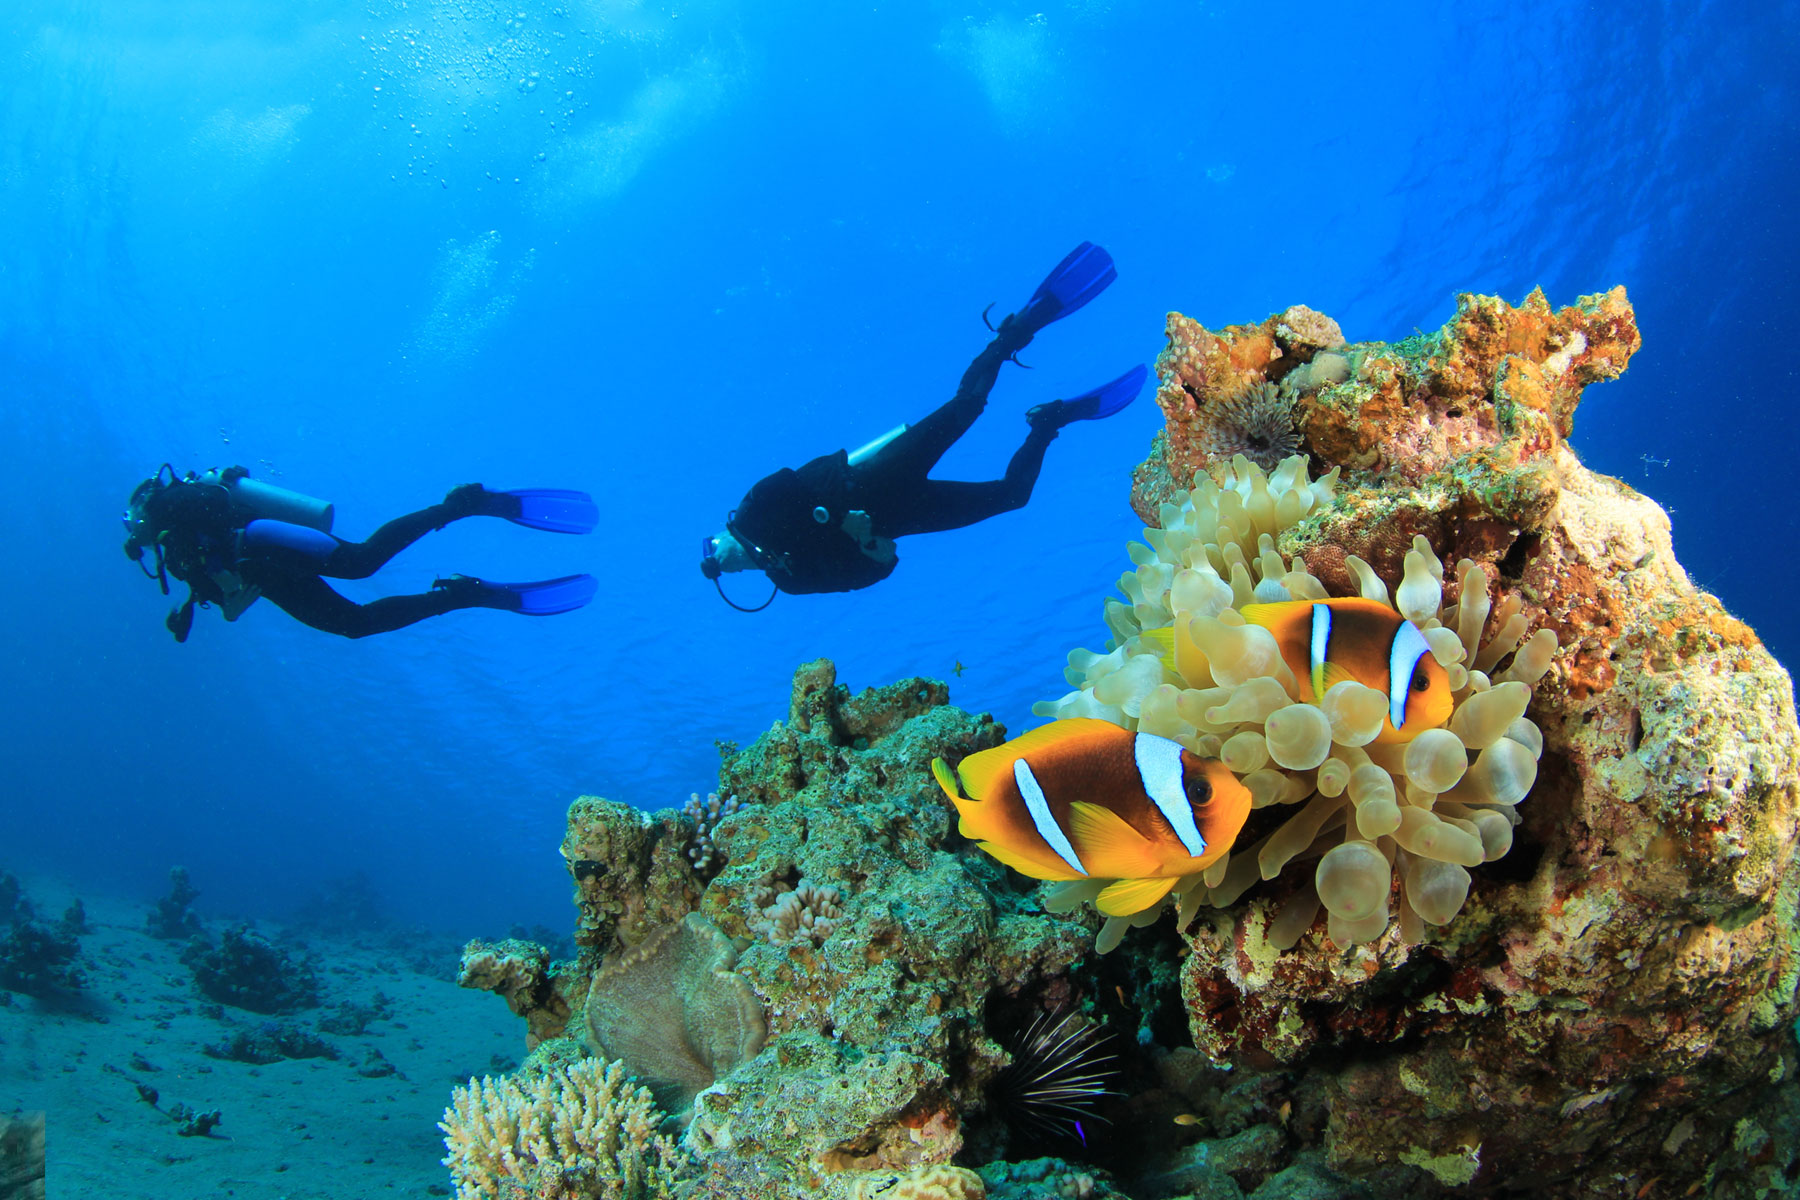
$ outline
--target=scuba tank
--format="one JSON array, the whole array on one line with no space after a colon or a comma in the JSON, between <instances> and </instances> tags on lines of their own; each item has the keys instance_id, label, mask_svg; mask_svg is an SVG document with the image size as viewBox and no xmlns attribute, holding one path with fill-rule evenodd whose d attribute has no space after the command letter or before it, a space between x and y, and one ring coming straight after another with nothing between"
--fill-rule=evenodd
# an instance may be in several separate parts
<instances>
[{"instance_id":1,"label":"scuba tank","mask_svg":"<svg viewBox=\"0 0 1800 1200\"><path fill-rule=\"evenodd\" d=\"M241 466L224 469L214 469L198 476L197 482L224 487L228 493L234 513L249 520L268 519L306 527L325 533L330 533L335 513L334 505L287 489L251 479Z\"/></svg>"},{"instance_id":2,"label":"scuba tank","mask_svg":"<svg viewBox=\"0 0 1800 1200\"><path fill-rule=\"evenodd\" d=\"M907 430L910 426L901 424L853 451L849 452L847 457L849 465L856 466L867 460Z\"/></svg>"}]
</instances>

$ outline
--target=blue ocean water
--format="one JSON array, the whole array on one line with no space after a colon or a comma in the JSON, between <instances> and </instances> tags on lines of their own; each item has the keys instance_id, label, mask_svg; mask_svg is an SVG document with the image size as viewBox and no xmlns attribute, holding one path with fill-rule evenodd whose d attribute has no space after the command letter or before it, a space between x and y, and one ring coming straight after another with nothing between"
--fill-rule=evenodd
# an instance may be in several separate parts
<instances>
[{"instance_id":1,"label":"blue ocean water","mask_svg":"<svg viewBox=\"0 0 1800 1200\"><path fill-rule=\"evenodd\" d=\"M711 788L719 738L746 743L782 715L792 668L827 655L856 689L914 674L950 677L953 701L1022 728L1033 700L1060 695L1064 652L1104 640L1098 612L1139 529L1125 498L1159 418L1153 403L1062 434L1028 508L955 533L905 540L895 576L865 593L781 598L755 616L728 610L697 571L698 545L757 478L918 417L945 399L985 338L981 309L1015 307L1071 245L1100 241L1120 264L1111 292L1039 338L939 474L994 477L1024 432L1023 411L1154 358L1169 309L1218 326L1304 303L1335 316L1353 341L1437 328L1462 290L1519 298L1541 285L1555 305L1624 283L1646 340L1624 379L1592 388L1577 418L1577 450L1670 508L1681 561L1790 663L1800 656L1787 473L1795 297L1799 5L1394 4L1372 17L1341 6L1141 3L778 5L597 0L284 0L11 0L0 22L0 432L9 466L0 865L58 874L80 888L153 896L174 862L188 865L212 910L279 917L331 879L365 873L396 918L472 933L569 918L558 844L565 805L584 791L658 809ZM452 570L513 579L592 571L601 592L583 613L539 620L477 610L354 643L305 629L265 602L231 626L204 612L185 646L160 626L169 603L118 551L129 490L165 460L184 470L243 463L258 477L337 502L339 534L354 538L464 482L585 488L601 499L601 530L582 540L470 521L425 539L349 595L418 591Z\"/></svg>"}]
</instances>

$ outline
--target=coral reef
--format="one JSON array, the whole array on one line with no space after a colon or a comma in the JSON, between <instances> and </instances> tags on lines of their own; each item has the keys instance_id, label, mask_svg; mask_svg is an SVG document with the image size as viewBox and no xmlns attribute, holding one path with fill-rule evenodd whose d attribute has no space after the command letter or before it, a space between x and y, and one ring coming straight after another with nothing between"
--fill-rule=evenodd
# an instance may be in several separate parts
<instances>
[{"instance_id":1,"label":"coral reef","mask_svg":"<svg viewBox=\"0 0 1800 1200\"><path fill-rule=\"evenodd\" d=\"M204 938L196 938L182 954L182 961L191 968L198 989L213 1001L264 1014L281 1014L318 1005L320 986L315 966L308 956L295 957L242 926L225 930L216 946Z\"/></svg>"},{"instance_id":2,"label":"coral reef","mask_svg":"<svg viewBox=\"0 0 1800 1200\"><path fill-rule=\"evenodd\" d=\"M0 871L0 924L5 928L0 937L0 989L42 998L84 987L85 975L75 963L79 950L79 934L86 929L85 915L78 900L55 926L38 919L36 908L25 894L17 879L8 872Z\"/></svg>"},{"instance_id":3,"label":"coral reef","mask_svg":"<svg viewBox=\"0 0 1800 1200\"><path fill-rule=\"evenodd\" d=\"M598 1044L608 1056L622 1055L620 1035L645 1041L627 1057L627 1069L669 1092L671 1109L692 1114L683 1141L694 1158L682 1177L702 1195L849 1199L860 1185L881 1186L920 1168L949 1166L1009 1057L987 1032L982 1013L991 999L1012 1010L1080 998L1063 974L1091 943L1091 926L1043 911L981 855L953 849L952 818L927 768L935 755L963 756L1004 740L995 722L950 708L944 684L916 679L851 695L823 660L796 672L787 718L721 766L718 794L739 796L744 807L714 830L724 866L709 883L692 870L679 812L645 815L589 797L572 806L564 851L574 881L583 959L558 967L593 974L567 1035L540 1043L524 1070L575 1060ZM729 1045L741 1046L735 1058L674 1080L671 1064ZM991 1117L976 1132L989 1143L1005 1134ZM766 1024L766 1039L745 1040L753 1015ZM695 1013L686 1010L711 992L717 997ZM649 914L668 914L660 929Z\"/></svg>"},{"instance_id":4,"label":"coral reef","mask_svg":"<svg viewBox=\"0 0 1800 1200\"><path fill-rule=\"evenodd\" d=\"M586 1034L603 1058L620 1060L628 1071L648 1086L660 1107L682 1119L687 1115L695 1095L755 1056L766 1040L767 1026L760 998L734 969L738 955L730 940L702 915L690 913L680 922L656 932L637 947L611 957L594 976L586 1001Z\"/></svg>"},{"instance_id":5,"label":"coral reef","mask_svg":"<svg viewBox=\"0 0 1800 1200\"><path fill-rule=\"evenodd\" d=\"M503 997L512 1011L528 1021L527 1044L530 1049L547 1038L561 1034L567 1025L572 1006L568 997L558 988L559 974L553 969L548 950L541 944L509 938L496 944L474 940L465 945L458 981L461 986L493 992Z\"/></svg>"},{"instance_id":6,"label":"coral reef","mask_svg":"<svg viewBox=\"0 0 1800 1200\"><path fill-rule=\"evenodd\" d=\"M1111 646L1070 656L1071 694L1048 709L1175 736L1241 774L1256 806L1231 856L1179 888L1175 907L1104 921L1083 907L1082 886L1037 887L965 842L927 768L1000 745L1004 729L949 706L946 685L917 678L852 696L823 659L797 671L785 719L722 763L716 793L740 802L707 831L712 852L691 857L700 818L581 798L562 844L578 907L574 962L498 954L483 983L568 1003L567 1027L537 1043L517 1080L461 1092L446 1128L464 1195L612 1195L598 1177L543 1172L555 1114L584 1111L566 1079L619 1052L613 1025L655 1030L665 1046L603 1069L656 1083L688 1120L659 1185L691 1196L849 1199L861 1196L1352 1198L1480 1195L1752 1197L1792 1188L1800 1101L1793 1022L1800 971L1800 741L1787 674L1673 559L1666 516L1624 484L1587 472L1564 443L1583 386L1620 373L1639 343L1630 306L1620 290L1563 308L1466 296L1446 329L1395 344L1347 343L1330 319L1300 308L1216 334L1174 314L1158 397L1169 422L1134 477L1133 504L1152 526L1105 618ZM1414 664L1440 707L1414 725L1392 682L1318 672L1243 611L1255 602L1351 600L1424 643ZM1109 1029L1117 1074L1085 1136L1042 1148L1013 1128L1008 1068L1030 1072L1033 1019L1065 1011ZM1291 404L1298 456L1266 467L1209 458L1209 404L1268 388ZM690 1074L667 1065L739 1034L750 1011L766 1020L766 1040ZM676 993L721 993L712 1015L690 1017ZM537 1132L474 1113L533 1107ZM661 1119L638 1090L642 1129Z\"/></svg>"},{"instance_id":7,"label":"coral reef","mask_svg":"<svg viewBox=\"0 0 1800 1200\"><path fill-rule=\"evenodd\" d=\"M317 1023L321 1032L351 1036L362 1036L373 1021L392 1019L395 1009L393 999L378 990L368 1003L343 1001L336 1005L331 1012L320 1017Z\"/></svg>"},{"instance_id":8,"label":"coral reef","mask_svg":"<svg viewBox=\"0 0 1800 1200\"><path fill-rule=\"evenodd\" d=\"M186 869L180 865L170 869L170 892L156 901L146 919L146 929L152 936L167 940L187 939L201 934L202 926L199 917L191 911L191 903L201 894L192 884Z\"/></svg>"},{"instance_id":9,"label":"coral reef","mask_svg":"<svg viewBox=\"0 0 1800 1200\"><path fill-rule=\"evenodd\" d=\"M1427 1194L1458 1185L1621 1196L1706 1189L1741 1156L1769 1087L1796 1070L1791 1021L1800 962L1796 930L1797 743L1791 682L1750 631L1689 582L1671 553L1667 516L1623 483L1587 472L1564 443L1583 386L1621 373L1639 342L1631 307L1618 289L1556 311L1536 292L1520 305L1466 295L1444 330L1398 343L1338 347L1324 383L1313 377L1319 349L1283 343L1280 318L1214 333L1171 315L1159 397L1169 423L1135 478L1133 505L1155 528L1122 604L1107 609L1121 666L1160 676L1168 664L1130 646L1166 593L1217 590L1160 576L1156 560L1204 538L1186 531L1213 492L1241 495L1226 523L1259 536L1242 578L1230 563L1230 603L1243 603L1251 568L1304 594L1369 594L1391 578L1400 610L1443 625L1432 646L1493 682L1545 673L1529 700L1529 723L1498 734L1533 752L1529 799L1510 811L1511 854L1471 875L1460 918L1440 932L1406 921L1354 929L1335 912L1323 931L1307 915L1316 904L1260 850L1247 902L1213 884L1199 904L1181 977L1195 1043L1214 1059L1268 1069L1294 1106L1271 1164L1316 1147L1334 1169L1366 1177L1388 1194ZM1329 487L1205 473L1204 399L1302 372L1298 424L1312 458L1334 468ZM1471 775L1418 779L1403 754L1394 799L1431 816ZM1267 805L1330 798L1322 765L1268 791ZM1162 720L1150 690L1099 679L1089 697L1136 700L1135 720ZM1488 818L1450 807L1447 822L1472 821L1489 861ZM1465 560L1452 578L1436 581L1431 562ZM1419 909L1404 870L1398 901Z\"/></svg>"},{"instance_id":10,"label":"coral reef","mask_svg":"<svg viewBox=\"0 0 1800 1200\"><path fill-rule=\"evenodd\" d=\"M677 812L647 814L629 805L587 795L571 804L561 853L577 885L578 916L575 941L582 949L604 955L639 943L656 930L677 922L695 906L704 883L684 852L693 832Z\"/></svg>"},{"instance_id":11,"label":"coral reef","mask_svg":"<svg viewBox=\"0 0 1800 1200\"><path fill-rule=\"evenodd\" d=\"M589 1059L521 1079L481 1079L457 1089L441 1123L449 1152L446 1159L459 1200L652 1200L674 1196L676 1174L684 1164L683 1151L655 1129L660 1118L648 1089L631 1086L621 1065Z\"/></svg>"},{"instance_id":12,"label":"coral reef","mask_svg":"<svg viewBox=\"0 0 1800 1200\"><path fill-rule=\"evenodd\" d=\"M322 1058L335 1060L340 1057L338 1050L309 1030L291 1022L266 1022L250 1030L238 1030L222 1042L204 1045L201 1051L211 1058L262 1065L290 1059Z\"/></svg>"}]
</instances>

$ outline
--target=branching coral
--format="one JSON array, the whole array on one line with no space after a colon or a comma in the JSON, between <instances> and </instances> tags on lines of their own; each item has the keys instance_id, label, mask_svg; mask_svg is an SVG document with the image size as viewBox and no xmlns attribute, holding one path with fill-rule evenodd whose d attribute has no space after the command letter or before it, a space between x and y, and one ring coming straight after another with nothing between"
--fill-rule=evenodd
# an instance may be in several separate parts
<instances>
[{"instance_id":1,"label":"branching coral","mask_svg":"<svg viewBox=\"0 0 1800 1200\"><path fill-rule=\"evenodd\" d=\"M764 919L754 924L772 944L781 945L804 939L816 944L823 942L836 928L843 915L840 903L842 895L836 887L821 885L803 879L791 889L781 884L758 896L758 907Z\"/></svg>"},{"instance_id":2,"label":"branching coral","mask_svg":"<svg viewBox=\"0 0 1800 1200\"><path fill-rule=\"evenodd\" d=\"M1388 927L1393 877L1400 878L1399 926L1403 940L1423 940L1426 925L1445 925L1461 907L1469 887L1468 869L1508 852L1518 805L1534 782L1542 736L1525 715L1532 685L1547 670L1557 642L1548 630L1525 638L1529 623L1514 596L1490 613L1487 576L1470 560L1458 564L1459 599L1444 603L1442 565L1422 537L1405 556L1405 576L1393 593L1362 559L1348 559L1365 599L1389 605L1423 631L1431 655L1448 674L1453 706L1446 724L1401 741L1381 741L1389 697L1353 679L1336 682L1315 705L1268 630L1246 621L1239 610L1253 603L1328 598L1302 560L1276 551L1274 538L1332 499L1337 472L1312 482L1300 457L1287 458L1270 476L1241 456L1161 511L1162 524L1131 550L1137 569L1119 582L1129 602L1109 601L1105 611L1114 646L1109 653L1071 652L1067 677L1077 690L1034 709L1045 717L1097 717L1174 739L1200 755L1221 758L1251 789L1255 808L1274 810L1252 824L1269 831L1176 887L1181 925L1203 904L1229 907L1258 879L1272 879L1290 864L1317 860L1312 879L1294 894L1270 931L1273 945L1291 948L1326 908L1330 937L1340 945L1376 940ZM1051 906L1065 909L1093 897L1098 887L1085 879L1053 890ZM1107 920L1100 948L1115 946L1129 925L1154 921L1155 910ZM1491 615L1496 632L1482 639Z\"/></svg>"},{"instance_id":3,"label":"branching coral","mask_svg":"<svg viewBox=\"0 0 1800 1200\"><path fill-rule=\"evenodd\" d=\"M449 1152L443 1162L449 1167L459 1200L653 1200L674 1195L675 1182L687 1159L670 1138L655 1132L661 1118L648 1088L631 1085L622 1063L587 1059L526 1080L484 1078L457 1089L440 1125Z\"/></svg>"},{"instance_id":4,"label":"branching coral","mask_svg":"<svg viewBox=\"0 0 1800 1200\"><path fill-rule=\"evenodd\" d=\"M715 846L713 835L719 823L739 811L742 806L738 796L734 793L721 800L717 792L710 792L703 802L697 793L691 794L690 800L682 806L682 814L695 822L695 831L687 847L687 857L697 874L709 879L716 874L723 864L722 856Z\"/></svg>"},{"instance_id":5,"label":"branching coral","mask_svg":"<svg viewBox=\"0 0 1800 1200\"><path fill-rule=\"evenodd\" d=\"M737 954L729 939L700 914L689 914L680 922L654 933L641 946L613 957L595 974L587 1002L587 1031L604 1055L622 1060L633 1075L647 1082L665 1109L685 1118L696 1094L759 1053L768 1033L762 1004L747 982L733 970Z\"/></svg>"}]
</instances>

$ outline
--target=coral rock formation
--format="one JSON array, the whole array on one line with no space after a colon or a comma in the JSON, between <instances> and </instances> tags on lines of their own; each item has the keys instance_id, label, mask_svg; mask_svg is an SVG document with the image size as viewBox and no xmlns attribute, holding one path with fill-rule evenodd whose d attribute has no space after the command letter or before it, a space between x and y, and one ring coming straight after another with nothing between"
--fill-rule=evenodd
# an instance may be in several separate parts
<instances>
[{"instance_id":1,"label":"coral rock formation","mask_svg":"<svg viewBox=\"0 0 1800 1200\"><path fill-rule=\"evenodd\" d=\"M1279 892L1227 910L1201 910L1182 976L1195 1042L1210 1055L1248 1067L1281 1064L1295 1099L1293 1147L1322 1146L1334 1167L1421 1195L1448 1186L1626 1196L1706 1188L1733 1146L1754 1135L1767 1088L1796 1070L1791 1023L1800 961L1796 924L1800 746L1790 679L1749 630L1692 585L1673 557L1666 514L1621 482L1588 472L1564 443L1584 385L1620 374L1640 340L1622 288L1556 311L1536 292L1520 306L1466 295L1444 330L1398 343L1345 346L1345 378L1297 393L1307 451L1344 472L1332 503L1279 535L1283 555L1300 555L1333 595L1355 593L1352 554L1393 580L1416 536L1449 562L1466 556L1559 645L1530 710L1543 735L1542 762L1504 871L1477 872L1463 914L1441 935L1421 943L1394 931L1347 952L1316 928L1285 953L1270 941ZM1212 333L1172 315L1159 399L1170 421L1135 480L1133 505L1150 520L1203 463L1197 401L1226 389L1273 381L1315 360L1279 344L1280 318Z\"/></svg>"},{"instance_id":2,"label":"coral rock formation","mask_svg":"<svg viewBox=\"0 0 1800 1200\"><path fill-rule=\"evenodd\" d=\"M552 967L548 950L539 944L518 939L507 939L495 944L473 939L464 948L458 982L463 987L493 992L505 999L512 1012L527 1019L527 1046L532 1049L544 1039L560 1035L566 1028L572 1007L570 999L557 988L561 977Z\"/></svg>"}]
</instances>

